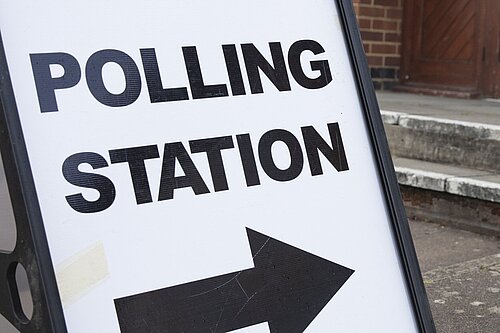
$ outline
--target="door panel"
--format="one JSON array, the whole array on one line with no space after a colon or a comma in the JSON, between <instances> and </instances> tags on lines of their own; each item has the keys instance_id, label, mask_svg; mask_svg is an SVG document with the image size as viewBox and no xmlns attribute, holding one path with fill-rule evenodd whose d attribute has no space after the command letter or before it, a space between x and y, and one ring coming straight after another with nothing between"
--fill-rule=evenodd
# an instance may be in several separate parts
<instances>
[{"instance_id":1,"label":"door panel","mask_svg":"<svg viewBox=\"0 0 500 333\"><path fill-rule=\"evenodd\" d=\"M440 86L444 89L455 90L477 90L479 79L481 58L478 51L481 46L481 26L484 2L476 0L410 0L405 2L404 52L403 56L402 83L435 86Z\"/></svg>"},{"instance_id":2,"label":"door panel","mask_svg":"<svg viewBox=\"0 0 500 333\"><path fill-rule=\"evenodd\" d=\"M436 89L461 91L473 94L480 94L500 98L500 0L405 0L405 7L403 42L403 62L401 72L401 83L411 87L429 87Z\"/></svg>"},{"instance_id":3,"label":"door panel","mask_svg":"<svg viewBox=\"0 0 500 333\"><path fill-rule=\"evenodd\" d=\"M484 61L482 85L485 95L500 98L500 0L488 0L488 5L485 23L486 39L484 51Z\"/></svg>"},{"instance_id":4,"label":"door panel","mask_svg":"<svg viewBox=\"0 0 500 333\"><path fill-rule=\"evenodd\" d=\"M450 7L446 6L441 6L443 13L440 11L430 11L427 17L424 17L424 23L422 31L422 55L424 59L428 59L448 61L462 60L466 62L471 60L474 31L474 21L475 17L474 4L472 0L460 0L455 2L451 1L442 1L442 3L451 4ZM425 7L435 7L426 2L423 10L427 12Z\"/></svg>"}]
</instances>

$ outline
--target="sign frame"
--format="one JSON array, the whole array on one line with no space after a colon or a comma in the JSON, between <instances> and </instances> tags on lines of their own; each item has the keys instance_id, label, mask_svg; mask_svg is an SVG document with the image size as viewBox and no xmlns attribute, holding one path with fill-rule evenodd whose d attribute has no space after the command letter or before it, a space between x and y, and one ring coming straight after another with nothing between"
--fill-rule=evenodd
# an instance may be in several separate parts
<instances>
[{"instance_id":1,"label":"sign frame","mask_svg":"<svg viewBox=\"0 0 500 333\"><path fill-rule=\"evenodd\" d=\"M10 253L0 252L0 311L21 333L42 332L63 333L67 331L48 244L22 129L8 67L3 43L0 34L0 147L14 213L17 232L16 248ZM398 255L413 308L415 321L420 332L425 333L434 333L435 329L415 250L413 244L383 125L361 40L353 7L351 0L333 0L337 4L341 26L345 39L360 102L369 131L368 136L373 149L377 168L385 198L386 207L391 221L392 232L397 245ZM26 269L34 305L33 315L30 320L24 315L15 280L15 273L18 263Z\"/></svg>"}]
</instances>

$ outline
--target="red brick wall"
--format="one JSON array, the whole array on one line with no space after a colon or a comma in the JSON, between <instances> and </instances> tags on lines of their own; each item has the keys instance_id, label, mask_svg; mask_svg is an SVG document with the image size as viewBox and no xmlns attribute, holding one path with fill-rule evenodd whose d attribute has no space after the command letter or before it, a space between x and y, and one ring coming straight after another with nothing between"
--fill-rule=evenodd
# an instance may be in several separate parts
<instances>
[{"instance_id":1,"label":"red brick wall","mask_svg":"<svg viewBox=\"0 0 500 333\"><path fill-rule=\"evenodd\" d=\"M373 81L376 89L391 89L398 81L401 58L401 39L402 27L403 5L404 0L353 0L354 8L357 16L362 39L370 68Z\"/></svg>"}]
</instances>

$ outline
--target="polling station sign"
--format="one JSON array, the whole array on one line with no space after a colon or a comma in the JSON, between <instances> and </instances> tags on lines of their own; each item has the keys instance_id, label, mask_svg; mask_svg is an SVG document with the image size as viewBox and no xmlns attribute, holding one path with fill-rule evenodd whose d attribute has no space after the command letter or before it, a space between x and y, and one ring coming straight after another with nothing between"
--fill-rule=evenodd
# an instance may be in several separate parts
<instances>
[{"instance_id":1,"label":"polling station sign","mask_svg":"<svg viewBox=\"0 0 500 333\"><path fill-rule=\"evenodd\" d=\"M435 332L402 206L350 1L318 0L229 1L217 0L83 1L0 1L1 59L1 149L18 230L18 240L14 252L0 254L0 311L20 332L280 332ZM34 301L33 318L24 315L12 273L18 263L27 269Z\"/></svg>"}]
</instances>

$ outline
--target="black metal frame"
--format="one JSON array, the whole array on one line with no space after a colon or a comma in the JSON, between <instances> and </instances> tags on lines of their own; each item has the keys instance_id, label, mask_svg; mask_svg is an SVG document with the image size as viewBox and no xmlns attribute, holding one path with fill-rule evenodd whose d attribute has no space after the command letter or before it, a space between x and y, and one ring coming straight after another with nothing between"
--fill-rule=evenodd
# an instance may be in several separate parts
<instances>
[{"instance_id":1,"label":"black metal frame","mask_svg":"<svg viewBox=\"0 0 500 333\"><path fill-rule=\"evenodd\" d=\"M35 187L12 86L9 74L2 40L0 35L0 148L16 223L17 237L15 249L10 253L0 252L0 312L20 331L24 333L39 332L66 332L65 323L51 259ZM22 308L15 276L16 268L19 263L26 269L34 307L31 321L26 318Z\"/></svg>"},{"instance_id":2,"label":"black metal frame","mask_svg":"<svg viewBox=\"0 0 500 333\"><path fill-rule=\"evenodd\" d=\"M421 272L409 228L408 222L394 168L379 108L364 51L353 7L352 0L338 0L340 15L348 48L350 52L351 60L358 86L358 91L365 113L384 191L389 212L391 216L394 235L398 245L402 269L404 270L408 289L414 308L416 322L422 333L435 333L436 331L422 278Z\"/></svg>"},{"instance_id":3,"label":"black metal frame","mask_svg":"<svg viewBox=\"0 0 500 333\"><path fill-rule=\"evenodd\" d=\"M17 240L15 250L10 253L0 252L0 311L21 333L44 332L65 333L67 331L51 258L30 165L8 68L2 39L0 35L0 146L17 228ZM416 322L421 333L436 333L421 274L402 201L379 110L363 48L351 0L334 0L337 5L356 82L360 101L363 108L372 143L385 196L388 210L391 216L394 235L398 245L401 266L405 273L407 286L413 305ZM23 313L15 281L15 271L18 264L23 265L27 272L34 305L33 317L29 321Z\"/></svg>"}]
</instances>

